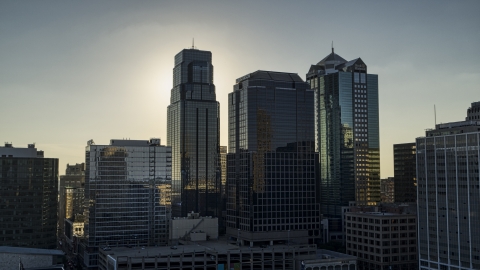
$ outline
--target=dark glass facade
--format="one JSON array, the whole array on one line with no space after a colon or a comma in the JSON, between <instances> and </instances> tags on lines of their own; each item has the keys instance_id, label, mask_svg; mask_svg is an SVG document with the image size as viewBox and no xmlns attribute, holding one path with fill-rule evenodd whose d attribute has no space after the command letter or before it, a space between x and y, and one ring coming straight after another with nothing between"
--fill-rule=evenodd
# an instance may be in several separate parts
<instances>
[{"instance_id":1,"label":"dark glass facade","mask_svg":"<svg viewBox=\"0 0 480 270\"><path fill-rule=\"evenodd\" d=\"M417 187L416 174L416 143L405 143L403 144L393 144L394 162L394 194L395 202L416 202Z\"/></svg>"},{"instance_id":2,"label":"dark glass facade","mask_svg":"<svg viewBox=\"0 0 480 270\"><path fill-rule=\"evenodd\" d=\"M213 83L213 69L211 52L194 49L186 49L175 55L175 67L173 71L173 88L171 92L171 103L168 108L167 133L167 145L172 147L172 213L174 217L185 217L189 212L193 211L203 216L210 216L219 217L221 209L221 178L219 154L219 104L216 100L215 87Z\"/></svg>"},{"instance_id":3,"label":"dark glass facade","mask_svg":"<svg viewBox=\"0 0 480 270\"><path fill-rule=\"evenodd\" d=\"M378 76L374 74L367 74L367 65L359 58L348 62L333 51L316 65L312 65L307 75L307 81L315 92L315 133L316 149L319 153L320 167L320 202L322 214L328 217L340 217L342 213L342 206L348 206L350 201L356 201L360 205L372 205L380 201L380 163L379 140L378 89Z\"/></svg>"},{"instance_id":4,"label":"dark glass facade","mask_svg":"<svg viewBox=\"0 0 480 270\"><path fill-rule=\"evenodd\" d=\"M38 157L16 156L15 150L23 150L20 148L0 147L0 245L5 246L10 246L53 249L57 247L57 208L58 186L58 159ZM4 150L10 152L6 155ZM34 153L36 156L36 151L33 147Z\"/></svg>"},{"instance_id":5,"label":"dark glass facade","mask_svg":"<svg viewBox=\"0 0 480 270\"><path fill-rule=\"evenodd\" d=\"M160 139L151 139L149 140L111 140L110 145L95 145L93 141L89 141L86 149L85 192L85 218L84 233L85 239L81 245L85 252L79 252L83 259L82 263L89 268L97 268L98 260L98 249L107 246L143 246L166 245L168 240L168 221L170 217L171 167L171 148L160 145Z\"/></svg>"},{"instance_id":6,"label":"dark glass facade","mask_svg":"<svg viewBox=\"0 0 480 270\"><path fill-rule=\"evenodd\" d=\"M233 92L229 94L229 152L227 159L227 235L244 241L268 244L276 241L285 242L295 239L296 243L306 243L318 238L319 220L319 206L316 200L316 169L318 169L318 156L315 152L314 141L314 117L313 102L314 92L297 74L263 71L257 71L238 79Z\"/></svg>"}]
</instances>

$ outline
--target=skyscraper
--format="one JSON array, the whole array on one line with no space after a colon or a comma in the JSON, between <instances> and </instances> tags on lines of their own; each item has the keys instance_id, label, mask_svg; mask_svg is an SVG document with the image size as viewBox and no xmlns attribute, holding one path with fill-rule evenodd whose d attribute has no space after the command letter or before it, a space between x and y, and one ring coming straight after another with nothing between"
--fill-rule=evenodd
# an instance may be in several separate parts
<instances>
[{"instance_id":1,"label":"skyscraper","mask_svg":"<svg viewBox=\"0 0 480 270\"><path fill-rule=\"evenodd\" d=\"M57 210L58 188L58 158L44 158L44 151L37 151L34 144L29 144L27 148L14 148L11 143L6 143L4 148L0 146L0 245L10 246L42 248L52 249L57 247Z\"/></svg>"},{"instance_id":2,"label":"skyscraper","mask_svg":"<svg viewBox=\"0 0 480 270\"><path fill-rule=\"evenodd\" d=\"M394 194L395 202L416 202L417 187L416 172L416 143L404 143L402 144L393 144L394 162Z\"/></svg>"},{"instance_id":3,"label":"skyscraper","mask_svg":"<svg viewBox=\"0 0 480 270\"><path fill-rule=\"evenodd\" d=\"M380 201L379 117L378 106L378 74L367 74L367 65L359 58L348 61L336 54L332 47L332 52L315 65L311 66L307 74L307 81L315 91L315 132L316 148L319 153L320 166L321 213L328 217L340 217L342 212L341 207L348 206L348 201L357 201L357 205L370 205Z\"/></svg>"},{"instance_id":4,"label":"skyscraper","mask_svg":"<svg viewBox=\"0 0 480 270\"><path fill-rule=\"evenodd\" d=\"M168 108L167 133L167 145L172 147L172 210L175 217L186 216L188 212L194 211L202 216L220 216L220 204L221 189L219 159L219 104L216 100L215 87L213 83L213 75L212 54L208 51L203 51L192 48L183 50L175 56L175 66L173 72L173 87L171 91L171 99Z\"/></svg>"},{"instance_id":5,"label":"skyscraper","mask_svg":"<svg viewBox=\"0 0 480 270\"><path fill-rule=\"evenodd\" d=\"M480 220L480 178L479 174L480 144L480 119L467 119L466 121L438 124L435 129L426 131L426 137L416 138L416 148L418 192L418 231L419 239L418 244L420 265L420 269L454 269L458 270L475 269L480 269L480 232L479 228Z\"/></svg>"},{"instance_id":6,"label":"skyscraper","mask_svg":"<svg viewBox=\"0 0 480 270\"><path fill-rule=\"evenodd\" d=\"M97 267L98 248L109 246L144 246L163 245L167 243L168 237L167 223L170 213L171 161L171 148L160 145L160 139L152 139L148 140L111 140L110 145L96 145L90 140L86 148L85 195L85 239L79 253L83 258L83 263L88 267Z\"/></svg>"},{"instance_id":7,"label":"skyscraper","mask_svg":"<svg viewBox=\"0 0 480 270\"><path fill-rule=\"evenodd\" d=\"M314 143L314 128L313 91L297 74L266 71L257 71L237 79L233 92L229 94L229 143L227 159L227 234L246 244L273 244L281 242L290 243L294 238L296 243L313 243L319 236L319 206L316 200L316 168L318 168L318 156L315 152Z\"/></svg>"}]
</instances>

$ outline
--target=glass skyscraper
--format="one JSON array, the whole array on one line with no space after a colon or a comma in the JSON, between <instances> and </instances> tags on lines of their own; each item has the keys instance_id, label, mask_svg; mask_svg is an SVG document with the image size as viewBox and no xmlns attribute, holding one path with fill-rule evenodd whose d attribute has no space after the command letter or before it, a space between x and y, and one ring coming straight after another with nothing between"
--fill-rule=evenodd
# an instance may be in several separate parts
<instances>
[{"instance_id":1,"label":"glass skyscraper","mask_svg":"<svg viewBox=\"0 0 480 270\"><path fill-rule=\"evenodd\" d=\"M111 140L110 145L96 145L90 140L86 149L85 192L85 242L79 253L84 257L83 263L89 267L97 267L97 252L99 247L132 245L133 246L142 246L165 245L168 240L167 220L169 219L170 211L171 171L171 148L160 145L160 139L152 139L148 140Z\"/></svg>"},{"instance_id":2,"label":"glass skyscraper","mask_svg":"<svg viewBox=\"0 0 480 270\"><path fill-rule=\"evenodd\" d=\"M320 167L321 212L327 217L340 217L342 212L342 206L348 206L349 201L356 201L360 205L367 205L374 204L380 201L380 168L379 135L378 86L378 74L367 74L367 65L359 58L348 61L336 54L332 47L332 53L328 55L317 64L311 66L307 74L307 81L315 91L315 133L316 149L319 153Z\"/></svg>"},{"instance_id":3,"label":"glass skyscraper","mask_svg":"<svg viewBox=\"0 0 480 270\"><path fill-rule=\"evenodd\" d=\"M175 66L173 72L173 87L171 91L171 102L168 108L167 131L167 145L172 147L172 213L174 217L186 217L188 213L193 211L198 213L202 216L219 216L221 207L221 178L219 154L219 104L216 100L215 87L213 83L213 69L211 52L192 49L183 50L175 56Z\"/></svg>"},{"instance_id":4,"label":"glass skyscraper","mask_svg":"<svg viewBox=\"0 0 480 270\"><path fill-rule=\"evenodd\" d=\"M313 243L319 236L320 217L319 206L316 200L316 170L318 166L318 156L315 152L314 143L314 92L297 74L266 71L257 71L237 79L233 92L229 94L229 143L227 159L227 235L235 238L240 242L254 244L269 244L293 242L294 238L296 243Z\"/></svg>"}]
</instances>

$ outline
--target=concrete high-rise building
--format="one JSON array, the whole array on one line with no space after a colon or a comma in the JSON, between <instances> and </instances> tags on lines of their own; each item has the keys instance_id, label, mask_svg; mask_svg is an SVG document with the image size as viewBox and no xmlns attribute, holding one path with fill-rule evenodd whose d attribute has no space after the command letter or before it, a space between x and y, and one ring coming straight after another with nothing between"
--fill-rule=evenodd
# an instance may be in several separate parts
<instances>
[{"instance_id":1,"label":"concrete high-rise building","mask_svg":"<svg viewBox=\"0 0 480 270\"><path fill-rule=\"evenodd\" d=\"M89 141L86 150L85 193L85 216L84 241L79 248L79 253L83 260L83 264L89 268L97 267L98 248L109 246L144 246L165 245L168 240L168 230L167 226L170 213L171 167L171 148L160 145L160 139L152 139L148 140L111 140L109 145L96 145L93 141Z\"/></svg>"},{"instance_id":2,"label":"concrete high-rise building","mask_svg":"<svg viewBox=\"0 0 480 270\"><path fill-rule=\"evenodd\" d=\"M193 211L203 216L219 216L221 209L221 191L219 155L219 104L216 100L215 86L213 82L213 75L212 54L208 51L203 51L192 48L183 50L175 56L175 66L173 72L173 86L171 93L170 105L168 107L167 132L167 145L172 147L172 214L176 217L185 217L188 213Z\"/></svg>"},{"instance_id":3,"label":"concrete high-rise building","mask_svg":"<svg viewBox=\"0 0 480 270\"><path fill-rule=\"evenodd\" d=\"M349 212L345 213L346 231L346 250L349 255L357 256L357 264L359 270L414 270L418 269L416 207L415 205L387 205L375 207L371 206L363 207L351 207Z\"/></svg>"},{"instance_id":4,"label":"concrete high-rise building","mask_svg":"<svg viewBox=\"0 0 480 270\"><path fill-rule=\"evenodd\" d=\"M312 243L319 238L320 215L317 201L316 170L318 166L318 157L314 145L314 114L313 91L297 74L265 71L257 71L237 79L233 92L229 94L229 143L227 159L227 235L252 246L256 244L295 243Z\"/></svg>"},{"instance_id":5,"label":"concrete high-rise building","mask_svg":"<svg viewBox=\"0 0 480 270\"><path fill-rule=\"evenodd\" d=\"M380 170L378 88L378 75L367 73L367 65L359 58L348 61L336 54L332 47L332 52L315 65L311 66L307 74L307 81L315 91L315 130L316 148L319 153L320 165L321 200L320 202L322 214L327 217L341 217L342 206L348 206L349 201L356 201L358 205L373 205L380 201Z\"/></svg>"},{"instance_id":6,"label":"concrete high-rise building","mask_svg":"<svg viewBox=\"0 0 480 270\"><path fill-rule=\"evenodd\" d=\"M71 219L77 214L83 214L84 187L85 183L85 163L78 164L73 165L67 164L66 173L60 176L59 187L58 219L58 236L60 240L64 232L64 219L67 218Z\"/></svg>"},{"instance_id":7,"label":"concrete high-rise building","mask_svg":"<svg viewBox=\"0 0 480 270\"><path fill-rule=\"evenodd\" d=\"M416 138L417 179L418 183L418 213L419 251L420 269L454 269L458 270L475 269L480 269L480 187L479 166L480 150L480 120L470 119L466 121L438 124L435 129L426 131L426 137Z\"/></svg>"},{"instance_id":8,"label":"concrete high-rise building","mask_svg":"<svg viewBox=\"0 0 480 270\"><path fill-rule=\"evenodd\" d=\"M394 166L394 177L395 181L394 184L395 202L416 202L417 187L416 170L416 143L404 143L402 144L393 144Z\"/></svg>"},{"instance_id":9,"label":"concrete high-rise building","mask_svg":"<svg viewBox=\"0 0 480 270\"><path fill-rule=\"evenodd\" d=\"M58 187L58 158L44 158L44 151L37 151L34 144L29 144L27 148L14 148L11 143L6 143L4 147L0 147L0 245L9 246L52 249L57 247L57 209Z\"/></svg>"}]
</instances>

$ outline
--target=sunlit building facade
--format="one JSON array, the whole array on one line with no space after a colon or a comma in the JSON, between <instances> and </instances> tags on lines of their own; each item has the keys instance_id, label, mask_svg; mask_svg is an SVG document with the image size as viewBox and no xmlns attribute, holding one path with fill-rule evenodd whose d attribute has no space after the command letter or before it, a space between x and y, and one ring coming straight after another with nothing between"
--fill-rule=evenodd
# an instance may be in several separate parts
<instances>
[{"instance_id":1,"label":"sunlit building facade","mask_svg":"<svg viewBox=\"0 0 480 270\"><path fill-rule=\"evenodd\" d=\"M89 267L96 267L97 261L98 248L108 246L123 246L127 245L144 246L165 245L168 240L168 230L167 225L170 214L171 164L171 148L160 145L160 139L151 139L149 140L111 140L110 145L96 145L90 140L86 149L85 212L84 245L80 251L84 264Z\"/></svg>"},{"instance_id":2,"label":"sunlit building facade","mask_svg":"<svg viewBox=\"0 0 480 270\"><path fill-rule=\"evenodd\" d=\"M480 120L473 119L467 121L439 124L432 130L427 130L426 137L416 138L416 149L418 192L418 231L419 239L418 244L420 269L425 270L441 269L452 270L480 269L480 178L479 174L480 144Z\"/></svg>"},{"instance_id":3,"label":"sunlit building facade","mask_svg":"<svg viewBox=\"0 0 480 270\"><path fill-rule=\"evenodd\" d=\"M332 47L332 53L328 55L317 64L311 66L307 74L307 81L315 92L315 129L316 149L319 153L320 167L321 212L327 217L340 217L342 213L342 206L348 206L349 201L356 201L358 205L373 205L380 201L380 165L379 130L378 89L378 75L367 73L367 65L359 58L348 61L334 53Z\"/></svg>"},{"instance_id":4,"label":"sunlit building facade","mask_svg":"<svg viewBox=\"0 0 480 270\"><path fill-rule=\"evenodd\" d=\"M29 144L27 148L14 148L11 143L6 143L4 147L0 147L0 245L8 246L52 249L57 247L57 209L58 187L58 158L44 158L44 151L37 151L34 144Z\"/></svg>"},{"instance_id":5,"label":"sunlit building facade","mask_svg":"<svg viewBox=\"0 0 480 270\"><path fill-rule=\"evenodd\" d=\"M237 79L233 92L229 94L229 153L227 157L227 235L236 238L239 243L256 245L294 242L298 244L313 243L319 238L320 215L317 201L316 170L318 166L318 157L314 147L314 117L313 102L314 92L297 74L266 71L257 71Z\"/></svg>"},{"instance_id":6,"label":"sunlit building facade","mask_svg":"<svg viewBox=\"0 0 480 270\"><path fill-rule=\"evenodd\" d=\"M172 212L174 217L185 217L188 213L193 211L203 216L219 216L221 209L221 188L219 156L219 104L216 100L215 86L213 82L213 76L212 53L208 51L203 51L191 48L183 50L175 56L175 66L173 72L173 87L171 91L171 97L167 115L167 145L172 147Z\"/></svg>"},{"instance_id":7,"label":"sunlit building facade","mask_svg":"<svg viewBox=\"0 0 480 270\"><path fill-rule=\"evenodd\" d=\"M67 164L65 174L60 176L59 187L58 217L58 236L60 240L64 233L64 218L72 219L77 214L83 214L84 193L85 177L85 163L77 164L73 165Z\"/></svg>"}]
</instances>

